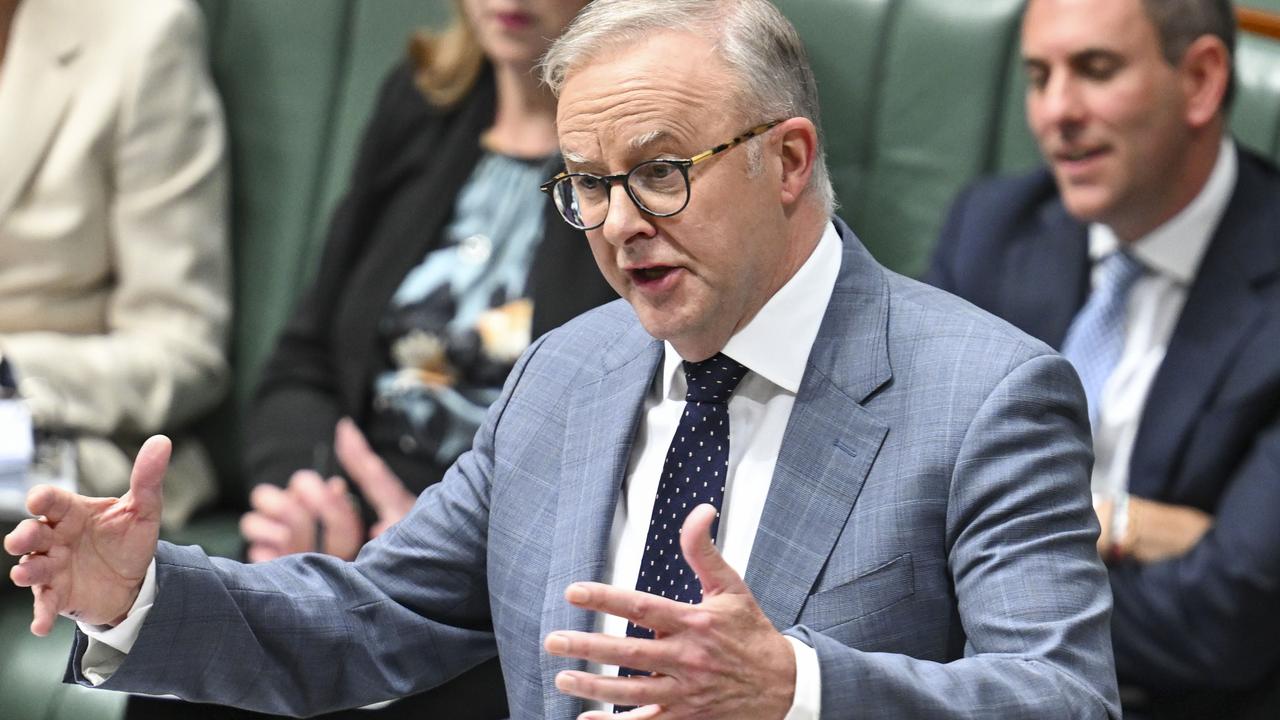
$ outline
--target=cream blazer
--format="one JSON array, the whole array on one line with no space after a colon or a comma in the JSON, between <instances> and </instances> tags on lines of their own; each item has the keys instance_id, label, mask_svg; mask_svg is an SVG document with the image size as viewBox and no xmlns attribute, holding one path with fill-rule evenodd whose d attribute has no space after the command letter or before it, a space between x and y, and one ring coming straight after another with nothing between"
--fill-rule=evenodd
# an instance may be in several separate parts
<instances>
[{"instance_id":1,"label":"cream blazer","mask_svg":"<svg viewBox=\"0 0 1280 720\"><path fill-rule=\"evenodd\" d=\"M111 496L125 491L133 454L148 434L164 432L175 436L175 458L166 486L166 524L180 524L198 504L214 496L215 483L208 457L183 431L223 396L227 383L226 343L230 316L226 147L223 114L209 75L201 16L191 0L21 0L0 72L0 351L12 362L37 426L76 434L82 490Z\"/></svg>"}]
</instances>

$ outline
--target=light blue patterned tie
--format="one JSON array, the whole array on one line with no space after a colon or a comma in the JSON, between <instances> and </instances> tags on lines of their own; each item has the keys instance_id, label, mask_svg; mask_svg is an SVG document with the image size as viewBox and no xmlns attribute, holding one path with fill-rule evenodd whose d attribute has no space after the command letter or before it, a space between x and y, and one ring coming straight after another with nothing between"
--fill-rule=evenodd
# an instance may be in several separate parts
<instances>
[{"instance_id":1,"label":"light blue patterned tie","mask_svg":"<svg viewBox=\"0 0 1280 720\"><path fill-rule=\"evenodd\" d=\"M1125 251L1117 250L1101 260L1097 282L1084 306L1077 314L1068 330L1061 352L1074 366L1080 378L1086 394L1091 425L1096 429L1098 422L1102 390L1108 378L1121 358L1125 340L1125 323L1128 297L1134 283L1145 271L1143 264Z\"/></svg>"}]
</instances>

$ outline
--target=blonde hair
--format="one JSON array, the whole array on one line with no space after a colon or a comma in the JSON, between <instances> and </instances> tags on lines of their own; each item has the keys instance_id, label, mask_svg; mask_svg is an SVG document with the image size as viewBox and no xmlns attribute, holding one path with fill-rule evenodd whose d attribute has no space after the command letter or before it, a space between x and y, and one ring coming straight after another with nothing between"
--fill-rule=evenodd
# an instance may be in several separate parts
<instances>
[{"instance_id":1,"label":"blonde hair","mask_svg":"<svg viewBox=\"0 0 1280 720\"><path fill-rule=\"evenodd\" d=\"M414 65L416 84L432 104L442 108L449 108L461 101L474 87L484 66L485 56L483 49L466 19L461 6L461 0L455 0L456 17L453 23L442 31L419 30L410 40L409 53Z\"/></svg>"}]
</instances>

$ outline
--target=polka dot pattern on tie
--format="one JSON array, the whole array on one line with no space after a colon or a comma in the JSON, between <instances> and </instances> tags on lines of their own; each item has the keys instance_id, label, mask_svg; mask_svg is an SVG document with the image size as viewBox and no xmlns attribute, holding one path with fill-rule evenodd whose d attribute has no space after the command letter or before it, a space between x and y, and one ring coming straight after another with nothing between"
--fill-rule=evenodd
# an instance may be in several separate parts
<instances>
[{"instance_id":1,"label":"polka dot pattern on tie","mask_svg":"<svg viewBox=\"0 0 1280 720\"><path fill-rule=\"evenodd\" d=\"M637 590L685 603L698 603L702 597L701 584L681 554L680 530L691 509L707 502L720 509L725 491L730 441L728 400L747 372L745 367L723 354L718 354L704 361L683 363L687 383L686 404L666 457L656 496L636 586ZM629 623L627 633L631 637L653 638L653 631ZM642 674L622 667L621 675ZM718 529L718 515L711 531L714 538Z\"/></svg>"}]
</instances>

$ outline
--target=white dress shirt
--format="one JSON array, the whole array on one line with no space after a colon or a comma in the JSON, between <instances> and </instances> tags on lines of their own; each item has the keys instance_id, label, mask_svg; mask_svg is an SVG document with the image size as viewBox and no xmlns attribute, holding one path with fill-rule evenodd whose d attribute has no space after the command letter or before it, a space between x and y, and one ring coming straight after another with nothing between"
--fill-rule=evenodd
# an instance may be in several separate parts
<instances>
[{"instance_id":1,"label":"white dress shirt","mask_svg":"<svg viewBox=\"0 0 1280 720\"><path fill-rule=\"evenodd\" d=\"M729 566L744 577L783 438L812 347L835 284L841 263L841 242L834 226L829 223L815 250L796 273L726 345L722 352L749 369L727 404L731 431L726 487L716 543ZM658 486L667 451L685 405L686 382L678 352L666 342L663 367L647 397L613 523L608 555L612 560L603 572L604 583L630 590L635 588ZM816 651L798 640L789 637L797 655L796 695L787 720L818 717L821 692ZM598 615L596 630L619 638L626 635L627 620L618 616ZM618 667L590 664L588 671L616 676Z\"/></svg>"},{"instance_id":2,"label":"white dress shirt","mask_svg":"<svg viewBox=\"0 0 1280 720\"><path fill-rule=\"evenodd\" d=\"M1130 459L1149 390L1161 364L1202 259L1236 186L1238 161L1234 142L1224 138L1211 176L1195 199L1174 217L1131 245L1130 251L1147 269L1147 273L1133 284L1127 306L1124 349L1119 361L1103 386L1098 424L1094 431L1095 461L1092 477L1092 489L1096 498L1119 498L1127 494ZM1121 242L1109 227L1095 223L1089 227L1089 255L1094 264L1092 282L1097 282L1098 261L1120 247ZM1111 529L1123 536L1124 526Z\"/></svg>"},{"instance_id":3,"label":"white dress shirt","mask_svg":"<svg viewBox=\"0 0 1280 720\"><path fill-rule=\"evenodd\" d=\"M828 224L813 253L795 274L727 344L722 352L750 369L728 403L732 439L717 543L728 565L744 577L792 407L839 272L842 256L841 240L833 224ZM686 385L679 354L667 342L663 367L646 400L623 489L616 507L609 548L610 562L603 574L604 581L619 588L634 589L664 458L684 407ZM90 639L82 666L85 676L96 685L108 679L128 653L155 598L155 564L153 560L142 589L125 622L115 628L78 624ZM808 720L820 717L821 681L816 651L796 638L787 637L796 655L796 687L792 706L784 720ZM597 630L614 636L626 636L626 619L602 614L597 619ZM617 675L617 668L592 664L589 671Z\"/></svg>"}]
</instances>

